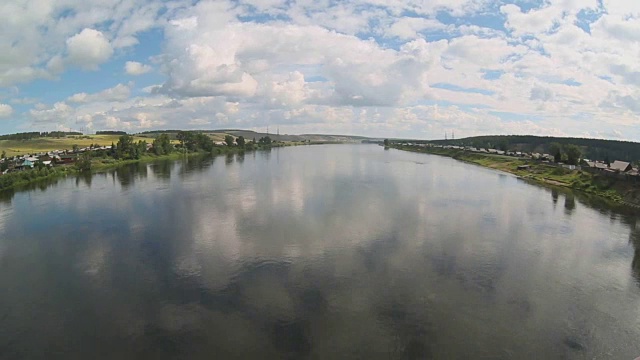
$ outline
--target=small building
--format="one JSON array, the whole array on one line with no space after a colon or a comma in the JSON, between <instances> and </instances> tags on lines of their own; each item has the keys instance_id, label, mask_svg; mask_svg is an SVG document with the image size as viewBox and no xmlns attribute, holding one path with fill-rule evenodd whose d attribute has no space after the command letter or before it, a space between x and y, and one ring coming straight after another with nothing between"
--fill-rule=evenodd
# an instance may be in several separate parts
<instances>
[{"instance_id":1,"label":"small building","mask_svg":"<svg viewBox=\"0 0 640 360\"><path fill-rule=\"evenodd\" d=\"M531 166L529 165L519 165L518 167L517 165L517 170L527 170L531 168Z\"/></svg>"},{"instance_id":2,"label":"small building","mask_svg":"<svg viewBox=\"0 0 640 360\"><path fill-rule=\"evenodd\" d=\"M609 169L609 165L603 162L596 161L594 165L595 168L599 170L602 170Z\"/></svg>"},{"instance_id":3,"label":"small building","mask_svg":"<svg viewBox=\"0 0 640 360\"><path fill-rule=\"evenodd\" d=\"M617 160L610 164L609 168L615 171L620 172L627 172L631 170L632 170L632 166L630 163L622 161Z\"/></svg>"},{"instance_id":4,"label":"small building","mask_svg":"<svg viewBox=\"0 0 640 360\"><path fill-rule=\"evenodd\" d=\"M63 164L70 164L75 162L77 158L76 155L66 154L64 154L59 156L59 160L58 161Z\"/></svg>"}]
</instances>

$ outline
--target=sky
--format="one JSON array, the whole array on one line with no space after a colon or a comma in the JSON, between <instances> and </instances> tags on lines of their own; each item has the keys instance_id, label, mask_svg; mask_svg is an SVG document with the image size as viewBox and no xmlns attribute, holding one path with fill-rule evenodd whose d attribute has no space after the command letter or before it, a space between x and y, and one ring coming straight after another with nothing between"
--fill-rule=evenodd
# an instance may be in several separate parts
<instances>
[{"instance_id":1,"label":"sky","mask_svg":"<svg viewBox=\"0 0 640 360\"><path fill-rule=\"evenodd\" d=\"M431 139L493 134L522 134L585 137L640 141L640 0L527 0L513 1L469 0L212 0L13 0L0 3L0 133L65 130L92 132L100 130L125 130L131 133L159 129L280 129L281 134L319 133Z\"/></svg>"}]
</instances>

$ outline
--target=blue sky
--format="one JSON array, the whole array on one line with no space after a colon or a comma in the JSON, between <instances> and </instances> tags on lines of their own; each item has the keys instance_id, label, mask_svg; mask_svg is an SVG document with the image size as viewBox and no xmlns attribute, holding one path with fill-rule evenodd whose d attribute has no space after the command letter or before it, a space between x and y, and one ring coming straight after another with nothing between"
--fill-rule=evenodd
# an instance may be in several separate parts
<instances>
[{"instance_id":1,"label":"blue sky","mask_svg":"<svg viewBox=\"0 0 640 360\"><path fill-rule=\"evenodd\" d=\"M286 133L345 133L384 137L442 138L444 133L455 131L457 137L485 134L527 134L594 137L640 140L640 63L640 3L623 0L525 0L512 2L483 0L412 0L382 3L374 0L337 1L219 0L135 1L131 0L79 1L17 0L0 5L0 45L6 50L0 57L0 133L28 131L123 129L132 132L160 129L197 129L242 128L261 130L277 126Z\"/></svg>"}]
</instances>

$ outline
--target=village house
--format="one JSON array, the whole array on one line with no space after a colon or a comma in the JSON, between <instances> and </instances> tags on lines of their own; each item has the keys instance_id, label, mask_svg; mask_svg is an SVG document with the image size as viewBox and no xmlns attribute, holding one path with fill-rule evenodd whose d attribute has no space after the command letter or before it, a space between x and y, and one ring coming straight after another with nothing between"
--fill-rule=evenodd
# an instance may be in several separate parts
<instances>
[{"instance_id":1,"label":"village house","mask_svg":"<svg viewBox=\"0 0 640 360\"><path fill-rule=\"evenodd\" d=\"M620 172L627 172L631 170L632 170L632 166L630 163L622 161L617 160L610 164L609 168L615 171Z\"/></svg>"}]
</instances>

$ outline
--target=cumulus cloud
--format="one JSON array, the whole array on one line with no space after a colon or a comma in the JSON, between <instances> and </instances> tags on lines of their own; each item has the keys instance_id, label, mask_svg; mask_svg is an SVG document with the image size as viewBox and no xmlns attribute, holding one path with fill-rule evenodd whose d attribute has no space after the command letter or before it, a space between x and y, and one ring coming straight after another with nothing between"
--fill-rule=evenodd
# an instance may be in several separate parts
<instances>
[{"instance_id":1,"label":"cumulus cloud","mask_svg":"<svg viewBox=\"0 0 640 360\"><path fill-rule=\"evenodd\" d=\"M0 103L0 118L5 118L11 116L13 113L13 108L9 105Z\"/></svg>"},{"instance_id":2,"label":"cumulus cloud","mask_svg":"<svg viewBox=\"0 0 640 360\"><path fill-rule=\"evenodd\" d=\"M445 128L456 127L456 135L486 133L547 133L604 134L600 128L610 126L633 138L640 139L637 102L640 97L638 22L640 7L632 1L616 0L538 0L502 5L486 0L450 0L383 2L372 0L356 0L337 2L292 2L251 0L122 2L115 0L90 5L70 0L63 5L51 2L38 8L29 6L21 13L13 2L0 3L0 44L6 51L0 66L0 85L5 86L40 78L55 79L70 68L96 69L139 45L138 33L155 27L162 36L147 64L132 60L124 64L124 72L133 76L156 70L165 77L156 84L123 84L97 93L79 92L25 112L25 120L38 125L56 117L71 129L76 121L96 127L122 126L130 130L161 126L193 128L198 126L259 128L271 123L291 127L289 131L347 132L386 136L440 136ZM29 14L21 22L9 21L7 14ZM488 13L497 22L488 27L486 21L476 21ZM438 20L444 11L453 19L445 25ZM64 19L55 15L68 12ZM114 74L104 72L105 80ZM423 109L424 104L437 104Z\"/></svg>"},{"instance_id":3,"label":"cumulus cloud","mask_svg":"<svg viewBox=\"0 0 640 360\"><path fill-rule=\"evenodd\" d=\"M74 110L72 107L63 102L58 102L49 107L43 106L37 106L33 109L29 111L30 118L34 124L43 124L47 125L54 124L58 124L67 120Z\"/></svg>"},{"instance_id":4,"label":"cumulus cloud","mask_svg":"<svg viewBox=\"0 0 640 360\"><path fill-rule=\"evenodd\" d=\"M421 98L428 89L426 75L430 65L428 57L424 56L426 42L420 39L406 44L399 50L386 49L373 41L363 41L354 36L340 34L315 26L244 23L229 23L225 25L218 22L206 21L206 15L195 9L190 16L174 21L167 31L168 52L163 68L168 77L160 92L177 96L226 96L230 98L246 98L272 105L279 103L283 106L301 103L333 104L361 106L375 105L390 106ZM305 82L306 75L326 78L324 86L312 85ZM304 71L290 72L285 69L292 66L304 68Z\"/></svg>"},{"instance_id":5,"label":"cumulus cloud","mask_svg":"<svg viewBox=\"0 0 640 360\"><path fill-rule=\"evenodd\" d=\"M65 64L93 69L99 64L109 51L103 41L97 40L100 46L87 44L90 48L74 48L72 60L65 57L69 54L67 40L85 32L85 36L90 37L86 29L98 31L108 40L111 48L122 49L136 45L138 34L157 26L178 7L185 5L178 1L169 3L158 1L133 1L105 0L97 2L76 0L54 1L18 0L0 2L0 46L4 51L0 63L0 86L7 86L24 83L41 78L53 79L65 70ZM86 42L78 41L79 46L92 40L84 38ZM82 36L75 40L83 40Z\"/></svg>"},{"instance_id":6,"label":"cumulus cloud","mask_svg":"<svg viewBox=\"0 0 640 360\"><path fill-rule=\"evenodd\" d=\"M152 70L151 66L138 62L132 61L127 61L125 64L125 72L130 75L136 76L141 75L147 73Z\"/></svg>"},{"instance_id":7,"label":"cumulus cloud","mask_svg":"<svg viewBox=\"0 0 640 360\"><path fill-rule=\"evenodd\" d=\"M100 92L92 94L82 93L77 93L68 98L67 101L74 103L86 103L99 101L106 102L119 102L127 100L131 94L130 85L119 84L114 87L106 89Z\"/></svg>"},{"instance_id":8,"label":"cumulus cloud","mask_svg":"<svg viewBox=\"0 0 640 360\"><path fill-rule=\"evenodd\" d=\"M108 60L113 54L113 49L109 41L102 32L89 28L85 28L79 33L67 39L66 43L68 55L67 59L70 63L89 70L97 70L98 66Z\"/></svg>"}]
</instances>

